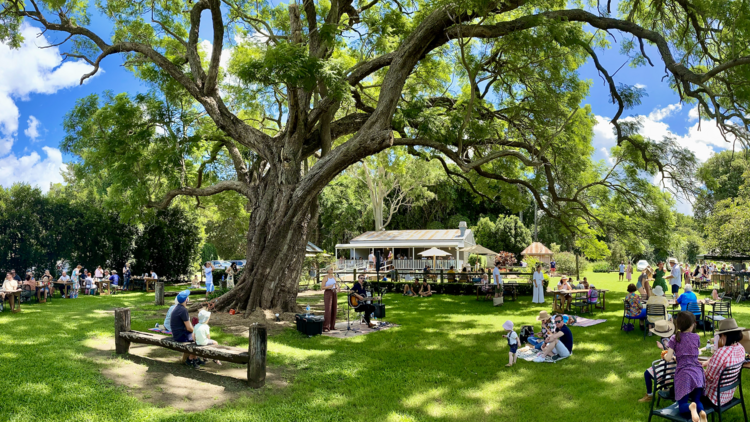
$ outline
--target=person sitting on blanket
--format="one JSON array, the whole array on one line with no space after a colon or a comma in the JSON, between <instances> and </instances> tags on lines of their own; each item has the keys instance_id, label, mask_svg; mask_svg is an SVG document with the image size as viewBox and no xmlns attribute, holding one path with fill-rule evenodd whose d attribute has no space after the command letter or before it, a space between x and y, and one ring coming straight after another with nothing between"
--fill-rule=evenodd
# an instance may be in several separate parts
<instances>
[{"instance_id":1,"label":"person sitting on blanket","mask_svg":"<svg viewBox=\"0 0 750 422\"><path fill-rule=\"evenodd\" d=\"M544 362L547 357L551 357L557 355L561 358L565 358L570 356L573 350L573 337L572 333L565 323L564 320L563 315L556 315L554 319L555 325L557 331L555 333L548 336L548 344L544 349L534 360L534 362Z\"/></svg>"},{"instance_id":2,"label":"person sitting on blanket","mask_svg":"<svg viewBox=\"0 0 750 422\"><path fill-rule=\"evenodd\" d=\"M527 342L535 348L535 349L540 350L547 344L546 340L548 336L555 332L555 328L550 316L547 311L541 311L537 317L537 321L541 321L541 330L538 336L531 337L527 338Z\"/></svg>"}]
</instances>

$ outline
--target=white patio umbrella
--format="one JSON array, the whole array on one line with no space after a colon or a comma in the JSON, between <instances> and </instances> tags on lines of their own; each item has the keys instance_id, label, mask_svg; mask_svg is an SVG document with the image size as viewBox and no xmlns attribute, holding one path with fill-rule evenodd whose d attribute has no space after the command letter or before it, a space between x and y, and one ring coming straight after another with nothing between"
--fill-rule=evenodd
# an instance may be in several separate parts
<instances>
[{"instance_id":1,"label":"white patio umbrella","mask_svg":"<svg viewBox=\"0 0 750 422\"><path fill-rule=\"evenodd\" d=\"M433 269L435 266L435 257L440 256L451 256L452 254L448 252L433 247L433 248L427 250L419 253L417 254L427 257L433 257Z\"/></svg>"},{"instance_id":2,"label":"white patio umbrella","mask_svg":"<svg viewBox=\"0 0 750 422\"><path fill-rule=\"evenodd\" d=\"M462 252L467 252L471 254L484 255L497 255L497 253L487 248L480 245L472 245L474 246L467 247L460 250Z\"/></svg>"}]
</instances>

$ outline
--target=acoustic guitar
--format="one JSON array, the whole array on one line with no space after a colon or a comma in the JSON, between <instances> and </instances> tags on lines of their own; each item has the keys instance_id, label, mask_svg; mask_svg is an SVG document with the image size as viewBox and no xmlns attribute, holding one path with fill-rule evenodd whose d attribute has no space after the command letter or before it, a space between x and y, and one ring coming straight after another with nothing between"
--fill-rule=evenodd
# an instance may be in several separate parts
<instances>
[{"instance_id":1,"label":"acoustic guitar","mask_svg":"<svg viewBox=\"0 0 750 422\"><path fill-rule=\"evenodd\" d=\"M367 297L363 300L358 299L353 291L348 296L349 305L353 308L355 308L360 305L366 302L370 302L374 300L378 300L380 298L376 297Z\"/></svg>"}]
</instances>

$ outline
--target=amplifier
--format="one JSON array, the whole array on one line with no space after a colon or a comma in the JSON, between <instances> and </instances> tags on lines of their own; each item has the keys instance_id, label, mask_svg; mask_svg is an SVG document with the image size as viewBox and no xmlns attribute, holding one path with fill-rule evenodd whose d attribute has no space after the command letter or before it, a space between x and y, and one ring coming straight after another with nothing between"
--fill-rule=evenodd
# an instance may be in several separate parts
<instances>
[{"instance_id":1,"label":"amplifier","mask_svg":"<svg viewBox=\"0 0 750 422\"><path fill-rule=\"evenodd\" d=\"M376 318L381 319L386 317L386 308L384 304L372 304L375 308L374 315Z\"/></svg>"},{"instance_id":2,"label":"amplifier","mask_svg":"<svg viewBox=\"0 0 750 422\"><path fill-rule=\"evenodd\" d=\"M318 335L322 334L324 318L323 316L319 316L300 314L296 314L295 317L297 330L303 334L310 336Z\"/></svg>"}]
</instances>

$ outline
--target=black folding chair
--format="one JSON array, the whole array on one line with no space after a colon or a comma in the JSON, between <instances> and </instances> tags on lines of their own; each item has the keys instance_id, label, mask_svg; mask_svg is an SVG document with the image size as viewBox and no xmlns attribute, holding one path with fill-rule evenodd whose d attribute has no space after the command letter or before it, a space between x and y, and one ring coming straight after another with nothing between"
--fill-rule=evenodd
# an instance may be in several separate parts
<instances>
[{"instance_id":1,"label":"black folding chair","mask_svg":"<svg viewBox=\"0 0 750 422\"><path fill-rule=\"evenodd\" d=\"M712 306L711 310L706 312L705 320L712 322L711 328L712 336L716 326L722 319L732 318L731 306L731 302L727 301L716 301Z\"/></svg>"},{"instance_id":2,"label":"black folding chair","mask_svg":"<svg viewBox=\"0 0 750 422\"><path fill-rule=\"evenodd\" d=\"M626 319L627 319L629 324L632 324L632 321L637 321L638 319L634 317L628 316L628 310L629 304L627 300L623 300L624 308L623 318L621 324L621 329L622 331L625 324Z\"/></svg>"},{"instance_id":3,"label":"black folding chair","mask_svg":"<svg viewBox=\"0 0 750 422\"><path fill-rule=\"evenodd\" d=\"M646 334L649 330L654 324L654 322L650 322L649 317L655 317L659 319L667 320L666 313L666 309L664 305L657 305L653 304L651 305L647 305L647 317L645 321L646 327L644 331L644 339L646 338Z\"/></svg>"},{"instance_id":4,"label":"black folding chair","mask_svg":"<svg viewBox=\"0 0 750 422\"><path fill-rule=\"evenodd\" d=\"M663 409L659 407L661 400L675 401L674 394L674 376L676 365L675 361L670 362L660 359L652 362L653 380L653 397L648 421L650 422L653 416L662 417L668 419L675 420L664 415L664 410L669 408ZM685 419L676 419L680 421Z\"/></svg>"},{"instance_id":5,"label":"black folding chair","mask_svg":"<svg viewBox=\"0 0 750 422\"><path fill-rule=\"evenodd\" d=\"M575 293L572 299L571 306L579 309L582 314L585 307L590 314L590 305L591 305L588 301L588 297L587 293L583 292L578 292L580 293Z\"/></svg>"},{"instance_id":6,"label":"black folding chair","mask_svg":"<svg viewBox=\"0 0 750 422\"><path fill-rule=\"evenodd\" d=\"M748 421L747 413L745 407L741 381L741 374L744 362L742 362L728 366L722 370L717 387L717 395L720 401L721 393L735 389L735 394L738 389L740 398L733 396L730 401L720 406L715 405L708 400L703 401L709 403L711 409L719 415L719 421L722 422L722 414L733 407L741 405L743 411L744 421ZM705 410L708 412L708 408Z\"/></svg>"},{"instance_id":7,"label":"black folding chair","mask_svg":"<svg viewBox=\"0 0 750 422\"><path fill-rule=\"evenodd\" d=\"M702 314L701 309L701 305L696 302L691 302L687 304L686 311L694 314L696 321L701 327L705 336L706 332L705 331L706 320L705 319L705 315Z\"/></svg>"}]
</instances>

